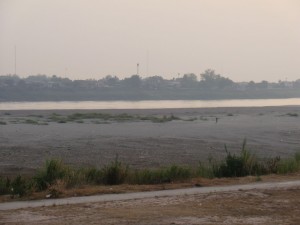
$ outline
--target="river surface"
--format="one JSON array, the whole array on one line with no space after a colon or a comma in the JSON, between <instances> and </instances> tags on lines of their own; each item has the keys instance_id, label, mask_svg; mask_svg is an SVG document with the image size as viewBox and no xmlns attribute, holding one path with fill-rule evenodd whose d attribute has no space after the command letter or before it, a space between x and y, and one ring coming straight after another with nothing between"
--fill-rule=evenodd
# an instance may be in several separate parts
<instances>
[{"instance_id":1,"label":"river surface","mask_svg":"<svg viewBox=\"0 0 300 225\"><path fill-rule=\"evenodd\" d=\"M227 107L253 107L276 106L300 106L300 98L289 98L285 99L255 99L221 100L166 100L144 101L64 101L50 102L52 101L44 102L0 102L0 110L36 110L79 109L154 109L177 108L204 108Z\"/></svg>"}]
</instances>

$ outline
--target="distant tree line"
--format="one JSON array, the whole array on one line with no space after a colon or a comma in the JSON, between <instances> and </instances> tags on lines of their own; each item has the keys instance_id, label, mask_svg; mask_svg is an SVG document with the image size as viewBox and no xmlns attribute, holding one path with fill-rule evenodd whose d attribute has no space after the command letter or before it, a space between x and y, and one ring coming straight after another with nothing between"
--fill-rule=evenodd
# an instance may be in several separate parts
<instances>
[{"instance_id":1,"label":"distant tree line","mask_svg":"<svg viewBox=\"0 0 300 225\"><path fill-rule=\"evenodd\" d=\"M143 78L138 75L133 75L127 78L121 79L116 76L108 75L105 77L100 79L72 80L68 78L62 78L55 75L51 76L41 75L31 75L25 78L21 78L16 75L4 75L0 76L0 88L31 89L72 89L76 90L81 89L95 89L116 88L118 89L123 88L138 89L140 88L152 90L167 89L212 89L210 90L219 89L249 89L294 88L300 88L300 79L291 82L285 81L279 81L276 83L271 83L267 81L262 81L257 83L253 81L247 82L234 82L230 79L217 74L214 70L209 69L200 74L200 79L193 73L189 73L185 74L181 77L170 79L166 79L161 76L154 76Z\"/></svg>"},{"instance_id":2,"label":"distant tree line","mask_svg":"<svg viewBox=\"0 0 300 225\"><path fill-rule=\"evenodd\" d=\"M252 81L248 82L235 82L230 79L218 74L213 69L209 69L200 74L199 78L193 73L189 73L185 74L181 77L170 79L166 79L161 76L154 76L143 78L138 75L133 75L127 78L121 79L116 76L108 75L106 77L99 79L73 80L56 76L36 75L31 75L25 78L21 78L16 75L4 75L0 76L0 101L19 100L25 100L27 95L29 100L34 99L38 99L33 92L41 94L40 98L44 98L54 100L70 100L80 98L85 95L84 99L108 99L106 100L117 99L190 99L239 98L257 98L259 93L264 97L296 97L300 96L300 79L293 81L286 81L270 82L266 81L256 82ZM287 94L280 96L280 90L289 90Z\"/></svg>"}]
</instances>

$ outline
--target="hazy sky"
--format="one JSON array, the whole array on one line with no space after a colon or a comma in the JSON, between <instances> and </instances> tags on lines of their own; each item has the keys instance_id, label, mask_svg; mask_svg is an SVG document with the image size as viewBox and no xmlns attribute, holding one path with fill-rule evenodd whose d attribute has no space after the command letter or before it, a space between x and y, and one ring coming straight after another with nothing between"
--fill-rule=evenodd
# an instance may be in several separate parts
<instances>
[{"instance_id":1,"label":"hazy sky","mask_svg":"<svg viewBox=\"0 0 300 225\"><path fill-rule=\"evenodd\" d=\"M21 76L40 74L66 76L75 79L100 78L110 74L124 78L136 73L136 65L139 61L141 76L163 75L167 78L176 77L185 73L193 72L198 75L208 68L214 69L219 73L236 81L265 80L273 81L284 80L295 80L300 78L300 0L0 0L0 75L14 74L15 54L15 45L17 50L17 74Z\"/></svg>"}]
</instances>

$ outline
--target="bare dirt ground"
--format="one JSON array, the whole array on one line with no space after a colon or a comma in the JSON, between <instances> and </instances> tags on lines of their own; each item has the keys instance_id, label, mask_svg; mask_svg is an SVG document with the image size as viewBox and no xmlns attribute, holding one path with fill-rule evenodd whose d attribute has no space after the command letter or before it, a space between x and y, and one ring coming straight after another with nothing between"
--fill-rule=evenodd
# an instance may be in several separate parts
<instances>
[{"instance_id":1,"label":"bare dirt ground","mask_svg":"<svg viewBox=\"0 0 300 225\"><path fill-rule=\"evenodd\" d=\"M207 161L208 157L213 156L220 159L225 155L224 144L228 147L229 151L234 152L240 151L243 139L247 138L248 148L262 157L278 156L285 157L291 156L300 149L300 115L300 107L259 107L257 108L222 108L200 109L164 109L142 110L87 110L81 111L77 110L31 111L21 110L0 112L0 120L6 122L6 125L0 125L0 174L32 173L35 169L42 166L47 159L54 158L62 158L66 163L83 166L87 165L102 166L113 160L117 153L120 160L135 168L154 167L165 166L171 164L180 164L197 165L199 161ZM136 115L152 115L159 116L172 114L183 119L162 123L135 121L102 123L98 124L90 120L86 120L81 123L72 122L64 123L48 122L48 125L25 124L19 121L30 119L46 119L53 113L58 113L62 115L69 115L75 112L102 112L114 114L126 113ZM216 124L216 117L220 118ZM192 121L183 120L196 119Z\"/></svg>"},{"instance_id":2,"label":"bare dirt ground","mask_svg":"<svg viewBox=\"0 0 300 225\"><path fill-rule=\"evenodd\" d=\"M67 205L55 205L44 207L0 211L0 224L88 224L156 224L160 225L167 224L273 224L300 224L300 186L278 187L274 183L274 187L265 189L260 188L247 190L237 189L232 191L177 195L168 196L121 200Z\"/></svg>"}]
</instances>

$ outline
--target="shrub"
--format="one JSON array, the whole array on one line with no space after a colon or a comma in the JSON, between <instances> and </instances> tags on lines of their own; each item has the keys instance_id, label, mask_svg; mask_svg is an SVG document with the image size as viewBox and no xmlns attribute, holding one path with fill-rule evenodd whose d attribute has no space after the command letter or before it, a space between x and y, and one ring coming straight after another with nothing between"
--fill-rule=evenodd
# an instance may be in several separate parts
<instances>
[{"instance_id":1,"label":"shrub","mask_svg":"<svg viewBox=\"0 0 300 225\"><path fill-rule=\"evenodd\" d=\"M215 172L215 176L220 177L238 177L243 176L245 175L244 170L244 166L241 157L234 155L236 154L231 155L231 153L228 153L226 157L226 159L224 163L223 161L220 165L218 170L214 171Z\"/></svg>"},{"instance_id":2,"label":"shrub","mask_svg":"<svg viewBox=\"0 0 300 225\"><path fill-rule=\"evenodd\" d=\"M57 160L53 159L52 160L46 161L46 164L44 168L38 172L34 178L37 190L44 190L48 188L48 186L52 185L57 179L62 179L66 174L66 166L64 165L63 164L61 160Z\"/></svg>"},{"instance_id":3,"label":"shrub","mask_svg":"<svg viewBox=\"0 0 300 225\"><path fill-rule=\"evenodd\" d=\"M21 197L25 195L27 193L28 189L27 184L25 179L23 179L20 175L16 177L11 183L11 191L12 195L19 195Z\"/></svg>"},{"instance_id":4,"label":"shrub","mask_svg":"<svg viewBox=\"0 0 300 225\"><path fill-rule=\"evenodd\" d=\"M95 168L89 168L84 171L85 182L86 181L87 183L98 184L102 184L104 183L104 179L103 172L102 170L99 170Z\"/></svg>"},{"instance_id":5,"label":"shrub","mask_svg":"<svg viewBox=\"0 0 300 225\"><path fill-rule=\"evenodd\" d=\"M11 190L10 189L10 184L11 182L9 178L4 178L0 177L0 195L2 195L9 194Z\"/></svg>"},{"instance_id":6,"label":"shrub","mask_svg":"<svg viewBox=\"0 0 300 225\"><path fill-rule=\"evenodd\" d=\"M231 154L227 149L226 144L225 146L225 150L227 154L225 161L221 162L219 166L215 166L213 171L215 176L220 177L238 177L250 175L257 175L263 173L263 165L258 162L258 160L255 155L249 152L246 148L246 139L244 139L241 152L240 155Z\"/></svg>"},{"instance_id":7,"label":"shrub","mask_svg":"<svg viewBox=\"0 0 300 225\"><path fill-rule=\"evenodd\" d=\"M103 183L106 184L111 185L115 185L120 184L124 182L128 174L128 167L123 165L118 159L118 157L116 157L115 161L109 165L104 167L103 170Z\"/></svg>"},{"instance_id":8,"label":"shrub","mask_svg":"<svg viewBox=\"0 0 300 225\"><path fill-rule=\"evenodd\" d=\"M264 172L267 173L277 173L279 169L279 166L281 159L278 155L277 157L271 158L266 160L265 164L265 168Z\"/></svg>"}]
</instances>

